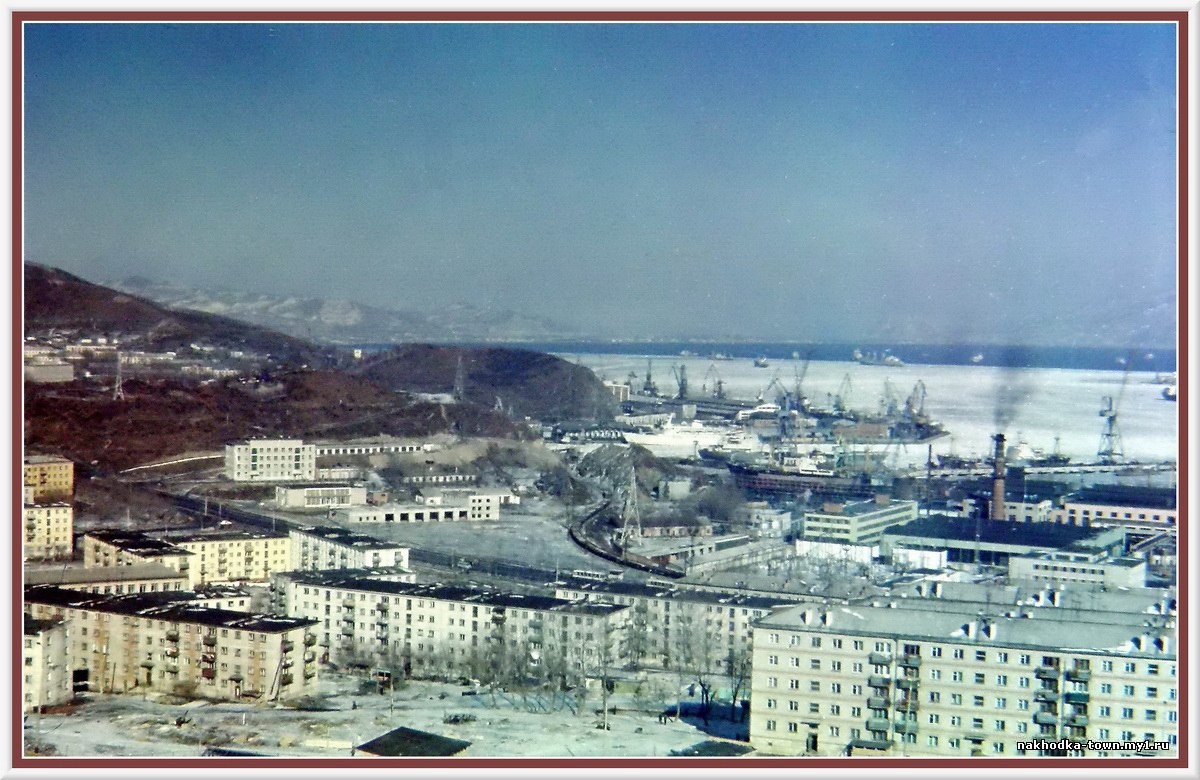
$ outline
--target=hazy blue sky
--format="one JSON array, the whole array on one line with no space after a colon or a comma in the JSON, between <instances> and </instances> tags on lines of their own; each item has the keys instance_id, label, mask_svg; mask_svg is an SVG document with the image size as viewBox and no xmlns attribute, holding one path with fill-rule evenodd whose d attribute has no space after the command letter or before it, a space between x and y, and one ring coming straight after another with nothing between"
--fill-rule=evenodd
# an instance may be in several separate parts
<instances>
[{"instance_id":1,"label":"hazy blue sky","mask_svg":"<svg viewBox=\"0 0 1200 780\"><path fill-rule=\"evenodd\" d=\"M772 339L890 338L1039 340L1036 334L1142 330L1172 321L1175 280L1175 31L1167 24L307 25L27 25L25 42L26 258L101 280L132 276L308 296L345 297L388 307L482 300L624 335L737 334Z\"/></svg>"}]
</instances>

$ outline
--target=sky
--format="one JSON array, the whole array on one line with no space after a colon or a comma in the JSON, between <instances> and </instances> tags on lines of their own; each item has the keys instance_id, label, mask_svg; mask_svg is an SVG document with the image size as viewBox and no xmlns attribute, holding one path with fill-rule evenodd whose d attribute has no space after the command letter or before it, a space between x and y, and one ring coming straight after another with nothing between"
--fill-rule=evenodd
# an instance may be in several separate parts
<instances>
[{"instance_id":1,"label":"sky","mask_svg":"<svg viewBox=\"0 0 1200 780\"><path fill-rule=\"evenodd\" d=\"M1173 24L279 24L29 24L24 27L25 258L100 281L137 275L180 284L354 300L374 306L426 309L461 301L528 311L600 337L733 337L804 341L871 339L1067 343L1104 329L1149 347L1172 343L1176 276L1176 61Z\"/></svg>"}]
</instances>

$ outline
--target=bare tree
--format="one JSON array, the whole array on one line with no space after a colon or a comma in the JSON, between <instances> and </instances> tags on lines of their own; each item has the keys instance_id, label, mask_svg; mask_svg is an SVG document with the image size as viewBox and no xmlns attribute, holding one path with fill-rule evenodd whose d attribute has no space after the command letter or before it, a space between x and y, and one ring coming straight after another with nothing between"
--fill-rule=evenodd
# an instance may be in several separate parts
<instances>
[{"instance_id":1,"label":"bare tree","mask_svg":"<svg viewBox=\"0 0 1200 780\"><path fill-rule=\"evenodd\" d=\"M739 695L748 684L752 669L752 654L744 648L736 648L731 650L727 663L727 672L731 685L732 692L731 709L731 718L740 722L745 713L739 709Z\"/></svg>"}]
</instances>

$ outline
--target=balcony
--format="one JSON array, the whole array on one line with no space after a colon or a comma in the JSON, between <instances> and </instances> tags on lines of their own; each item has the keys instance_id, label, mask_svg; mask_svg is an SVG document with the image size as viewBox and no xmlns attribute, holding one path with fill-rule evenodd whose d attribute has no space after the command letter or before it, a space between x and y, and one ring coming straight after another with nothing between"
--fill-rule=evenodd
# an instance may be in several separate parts
<instances>
[{"instance_id":1,"label":"balcony","mask_svg":"<svg viewBox=\"0 0 1200 780\"><path fill-rule=\"evenodd\" d=\"M869 718L866 722L866 728L870 731L888 731L891 727L891 722L885 718Z\"/></svg>"},{"instance_id":2,"label":"balcony","mask_svg":"<svg viewBox=\"0 0 1200 780\"><path fill-rule=\"evenodd\" d=\"M914 696L912 697L905 698L896 702L896 710L902 712L915 712L919 710L919 700Z\"/></svg>"},{"instance_id":3,"label":"balcony","mask_svg":"<svg viewBox=\"0 0 1200 780\"><path fill-rule=\"evenodd\" d=\"M211 647L217 645L217 640L216 636L209 635L202 638L203 645Z\"/></svg>"},{"instance_id":4,"label":"balcony","mask_svg":"<svg viewBox=\"0 0 1200 780\"><path fill-rule=\"evenodd\" d=\"M316 652L311 652L304 655L303 659L306 664L314 663L316 660Z\"/></svg>"},{"instance_id":5,"label":"balcony","mask_svg":"<svg viewBox=\"0 0 1200 780\"><path fill-rule=\"evenodd\" d=\"M896 685L898 689L905 690L915 690L919 684L919 678L915 677L905 677L896 679Z\"/></svg>"},{"instance_id":6,"label":"balcony","mask_svg":"<svg viewBox=\"0 0 1200 780\"><path fill-rule=\"evenodd\" d=\"M307 647L314 647L317 643L317 639L316 635L312 634L306 634L304 638L304 645Z\"/></svg>"},{"instance_id":7,"label":"balcony","mask_svg":"<svg viewBox=\"0 0 1200 780\"><path fill-rule=\"evenodd\" d=\"M918 724L913 721L906 721L904 722L897 722L894 727L896 732L902 734L916 734L918 730Z\"/></svg>"},{"instance_id":8,"label":"balcony","mask_svg":"<svg viewBox=\"0 0 1200 780\"><path fill-rule=\"evenodd\" d=\"M294 681L293 675L289 673L281 674L280 681L281 686L291 685Z\"/></svg>"},{"instance_id":9,"label":"balcony","mask_svg":"<svg viewBox=\"0 0 1200 780\"><path fill-rule=\"evenodd\" d=\"M868 677L868 685L877 688L886 688L891 685L891 678L887 677L873 675Z\"/></svg>"},{"instance_id":10,"label":"balcony","mask_svg":"<svg viewBox=\"0 0 1200 780\"><path fill-rule=\"evenodd\" d=\"M354 608L356 604L355 598L347 598L343 600L342 605L349 608Z\"/></svg>"},{"instance_id":11,"label":"balcony","mask_svg":"<svg viewBox=\"0 0 1200 780\"><path fill-rule=\"evenodd\" d=\"M386 614L389 610L389 605L383 602L378 602L375 608L376 611Z\"/></svg>"},{"instance_id":12,"label":"balcony","mask_svg":"<svg viewBox=\"0 0 1200 780\"><path fill-rule=\"evenodd\" d=\"M304 677L306 680L310 680L317 676L317 671L314 669L306 669L304 672Z\"/></svg>"},{"instance_id":13,"label":"balcony","mask_svg":"<svg viewBox=\"0 0 1200 780\"><path fill-rule=\"evenodd\" d=\"M1033 718L1034 722L1039 725L1053 725L1057 724L1058 720L1057 716L1053 713L1049 712L1037 712Z\"/></svg>"},{"instance_id":14,"label":"balcony","mask_svg":"<svg viewBox=\"0 0 1200 780\"><path fill-rule=\"evenodd\" d=\"M176 666L170 665L165 666L165 671L170 674L178 674L180 669Z\"/></svg>"},{"instance_id":15,"label":"balcony","mask_svg":"<svg viewBox=\"0 0 1200 780\"><path fill-rule=\"evenodd\" d=\"M200 657L202 662L210 664L215 663L216 659L216 654L211 652L203 652Z\"/></svg>"},{"instance_id":16,"label":"balcony","mask_svg":"<svg viewBox=\"0 0 1200 780\"><path fill-rule=\"evenodd\" d=\"M1082 727L1086 727L1089 723L1089 719L1087 715L1083 714L1077 714L1069 716L1065 721L1065 724L1069 726Z\"/></svg>"},{"instance_id":17,"label":"balcony","mask_svg":"<svg viewBox=\"0 0 1200 780\"><path fill-rule=\"evenodd\" d=\"M1089 694L1084 692L1069 692L1064 695L1064 701L1070 704L1087 704L1090 698Z\"/></svg>"},{"instance_id":18,"label":"balcony","mask_svg":"<svg viewBox=\"0 0 1200 780\"><path fill-rule=\"evenodd\" d=\"M230 675L228 679L233 682L237 683L241 683L244 678L240 673L235 673Z\"/></svg>"},{"instance_id":19,"label":"balcony","mask_svg":"<svg viewBox=\"0 0 1200 780\"><path fill-rule=\"evenodd\" d=\"M901 657L899 663L900 667L917 668L921 667L921 657L917 655L906 655Z\"/></svg>"},{"instance_id":20,"label":"balcony","mask_svg":"<svg viewBox=\"0 0 1200 780\"><path fill-rule=\"evenodd\" d=\"M1057 680L1061 675L1060 670L1054 667L1046 666L1035 668L1035 676L1042 680L1050 679Z\"/></svg>"},{"instance_id":21,"label":"balcony","mask_svg":"<svg viewBox=\"0 0 1200 780\"><path fill-rule=\"evenodd\" d=\"M178 642L180 637L178 630L168 630L165 635L168 642Z\"/></svg>"},{"instance_id":22,"label":"balcony","mask_svg":"<svg viewBox=\"0 0 1200 780\"><path fill-rule=\"evenodd\" d=\"M872 696L867 699L867 706L871 709L887 709L890 705L890 701L887 697L879 696Z\"/></svg>"},{"instance_id":23,"label":"balcony","mask_svg":"<svg viewBox=\"0 0 1200 780\"><path fill-rule=\"evenodd\" d=\"M293 661L289 659L283 659L280 663L280 667L285 669L290 668L294 665Z\"/></svg>"},{"instance_id":24,"label":"balcony","mask_svg":"<svg viewBox=\"0 0 1200 780\"><path fill-rule=\"evenodd\" d=\"M1090 670L1077 668L1066 671L1066 678L1071 681L1078 682L1086 682L1090 680Z\"/></svg>"},{"instance_id":25,"label":"balcony","mask_svg":"<svg viewBox=\"0 0 1200 780\"><path fill-rule=\"evenodd\" d=\"M349 637L354 635L354 629L353 624L349 624L347 625L343 625L340 632L343 637Z\"/></svg>"},{"instance_id":26,"label":"balcony","mask_svg":"<svg viewBox=\"0 0 1200 780\"><path fill-rule=\"evenodd\" d=\"M215 679L216 674L216 670L212 668L202 668L201 671L201 677L205 679Z\"/></svg>"},{"instance_id":27,"label":"balcony","mask_svg":"<svg viewBox=\"0 0 1200 780\"><path fill-rule=\"evenodd\" d=\"M164 655L169 658L173 659L179 656L179 649L168 649L164 651Z\"/></svg>"},{"instance_id":28,"label":"balcony","mask_svg":"<svg viewBox=\"0 0 1200 780\"><path fill-rule=\"evenodd\" d=\"M295 646L294 641L290 640L284 640L281 644L281 653L288 653L292 652Z\"/></svg>"},{"instance_id":29,"label":"balcony","mask_svg":"<svg viewBox=\"0 0 1200 780\"><path fill-rule=\"evenodd\" d=\"M148 659L144 660L140 663L140 667L148 669L152 669L155 665L154 661Z\"/></svg>"},{"instance_id":30,"label":"balcony","mask_svg":"<svg viewBox=\"0 0 1200 780\"><path fill-rule=\"evenodd\" d=\"M1034 695L1034 700L1042 702L1056 702L1058 699L1058 692L1051 689L1039 689Z\"/></svg>"},{"instance_id":31,"label":"balcony","mask_svg":"<svg viewBox=\"0 0 1200 780\"><path fill-rule=\"evenodd\" d=\"M886 653L873 652L868 655L868 662L874 665L890 665L893 659L891 655Z\"/></svg>"}]
</instances>

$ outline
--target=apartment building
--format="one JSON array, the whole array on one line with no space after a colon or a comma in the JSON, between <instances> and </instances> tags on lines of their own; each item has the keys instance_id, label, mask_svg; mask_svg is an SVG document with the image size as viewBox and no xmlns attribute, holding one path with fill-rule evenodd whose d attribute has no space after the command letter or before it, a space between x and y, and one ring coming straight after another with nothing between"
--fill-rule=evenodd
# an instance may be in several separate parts
<instances>
[{"instance_id":1,"label":"apartment building","mask_svg":"<svg viewBox=\"0 0 1200 780\"><path fill-rule=\"evenodd\" d=\"M157 563L187 576L190 584L194 582L195 575L192 571L192 553L168 542L149 536L141 532L118 529L96 529L86 533L83 538L84 566L88 568L101 567L128 566Z\"/></svg>"},{"instance_id":2,"label":"apartment building","mask_svg":"<svg viewBox=\"0 0 1200 780\"><path fill-rule=\"evenodd\" d=\"M289 572L273 578L277 609L318 623L314 630L324 659L336 664L359 663L392 664L416 674L467 674L501 651L531 668L543 665L587 674L603 662L615 669L629 612L625 606L501 592L479 588L378 579L367 572Z\"/></svg>"},{"instance_id":3,"label":"apartment building","mask_svg":"<svg viewBox=\"0 0 1200 780\"><path fill-rule=\"evenodd\" d=\"M191 587L187 575L159 563L144 563L127 565L100 567L59 566L37 569L26 568L23 581L26 586L37 585L54 585L62 588L95 594L112 595L184 591Z\"/></svg>"},{"instance_id":4,"label":"apartment building","mask_svg":"<svg viewBox=\"0 0 1200 780\"><path fill-rule=\"evenodd\" d=\"M35 619L66 620L69 625L68 662L75 685L94 691L113 693L148 690L226 700L299 698L317 691L316 637L309 631L316 621L297 618L251 614L190 603L179 593L168 593L101 596L49 586L35 586L24 589L25 611Z\"/></svg>"},{"instance_id":5,"label":"apartment building","mask_svg":"<svg viewBox=\"0 0 1200 780\"><path fill-rule=\"evenodd\" d=\"M776 613L756 623L751 688L754 705L750 729L751 744L761 753L776 755L1001 756L1066 755L1096 757L1128 755L1117 743L1137 740L1158 743L1152 754L1162 758L1177 754L1177 662L1173 624L1164 617L1152 629L1140 615L1105 623L1098 614L1056 609L1053 619L993 616L934 601L903 607L796 607ZM1083 750L1031 747L1031 740L1056 741L1111 743Z\"/></svg>"},{"instance_id":6,"label":"apartment building","mask_svg":"<svg viewBox=\"0 0 1200 780\"><path fill-rule=\"evenodd\" d=\"M352 442L319 442L315 444L317 456L362 456L382 454L407 454L411 455L430 452L442 449L442 445L435 443L418 440L396 439L381 439L375 440Z\"/></svg>"},{"instance_id":7,"label":"apartment building","mask_svg":"<svg viewBox=\"0 0 1200 780\"><path fill-rule=\"evenodd\" d=\"M389 567L409 568L409 548L335 526L310 526L289 531L289 570L314 571L332 569L359 569Z\"/></svg>"},{"instance_id":8,"label":"apartment building","mask_svg":"<svg viewBox=\"0 0 1200 780\"><path fill-rule=\"evenodd\" d=\"M199 532L169 537L172 543L190 554L193 565L189 572L192 588L204 584L243 581L267 581L273 573L286 570L290 562L290 539L288 533L282 532L226 530Z\"/></svg>"},{"instance_id":9,"label":"apartment building","mask_svg":"<svg viewBox=\"0 0 1200 780\"><path fill-rule=\"evenodd\" d=\"M24 712L39 711L44 707L61 704L70 700L74 697L68 653L69 633L67 624L60 620L38 620L24 614L23 623L22 707Z\"/></svg>"},{"instance_id":10,"label":"apartment building","mask_svg":"<svg viewBox=\"0 0 1200 780\"><path fill-rule=\"evenodd\" d=\"M225 477L236 482L261 482L316 481L316 446L292 439L260 439L225 446Z\"/></svg>"},{"instance_id":11,"label":"apartment building","mask_svg":"<svg viewBox=\"0 0 1200 780\"><path fill-rule=\"evenodd\" d=\"M277 506L288 508L325 510L367 504L367 491L365 486L359 485L322 483L311 485L299 485L275 486L275 502Z\"/></svg>"},{"instance_id":12,"label":"apartment building","mask_svg":"<svg viewBox=\"0 0 1200 780\"><path fill-rule=\"evenodd\" d=\"M820 511L805 512L802 537L812 539L857 545L878 543L886 529L906 524L917 519L917 502L905 500L893 500L884 495L878 495L874 500L842 503L826 502Z\"/></svg>"},{"instance_id":13,"label":"apartment building","mask_svg":"<svg viewBox=\"0 0 1200 780\"><path fill-rule=\"evenodd\" d=\"M55 559L53 560L71 559L73 552L73 508L70 503L61 503L23 504L22 519L24 530L22 538L23 561Z\"/></svg>"},{"instance_id":14,"label":"apartment building","mask_svg":"<svg viewBox=\"0 0 1200 780\"><path fill-rule=\"evenodd\" d=\"M777 609L796 604L796 599L741 595L723 591L696 590L661 581L655 583L607 582L567 577L555 585L555 597L564 599L613 604L631 608L630 631L636 641L626 645L639 657L626 659L651 668L673 669L682 666L702 666L708 671L724 671L730 659L738 655L749 656L752 648L753 623Z\"/></svg>"},{"instance_id":15,"label":"apartment building","mask_svg":"<svg viewBox=\"0 0 1200 780\"><path fill-rule=\"evenodd\" d=\"M37 504L51 502L70 501L73 495L74 485L74 462L62 457L53 455L29 455L24 458L23 477L24 486L33 490L26 502Z\"/></svg>"}]
</instances>

